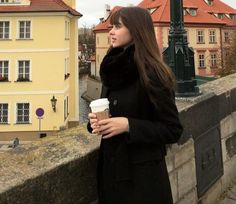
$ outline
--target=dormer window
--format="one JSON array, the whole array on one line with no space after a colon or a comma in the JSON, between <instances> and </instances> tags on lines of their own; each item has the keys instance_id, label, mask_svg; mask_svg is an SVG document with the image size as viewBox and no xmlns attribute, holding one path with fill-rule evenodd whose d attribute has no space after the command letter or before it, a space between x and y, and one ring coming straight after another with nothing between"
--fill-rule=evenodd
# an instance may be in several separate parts
<instances>
[{"instance_id":1,"label":"dormer window","mask_svg":"<svg viewBox=\"0 0 236 204\"><path fill-rule=\"evenodd\" d=\"M235 18L236 15L234 14L230 14L229 17L230 15L230 19L235 20L236 16Z\"/></svg>"},{"instance_id":2,"label":"dormer window","mask_svg":"<svg viewBox=\"0 0 236 204\"><path fill-rule=\"evenodd\" d=\"M214 5L213 4L213 0L204 0L206 4L208 4L210 6Z\"/></svg>"},{"instance_id":3,"label":"dormer window","mask_svg":"<svg viewBox=\"0 0 236 204\"><path fill-rule=\"evenodd\" d=\"M213 0L208 0L208 5L212 6L213 4Z\"/></svg>"},{"instance_id":4,"label":"dormer window","mask_svg":"<svg viewBox=\"0 0 236 204\"><path fill-rule=\"evenodd\" d=\"M223 19L224 15L225 14L219 13L218 16L219 19Z\"/></svg>"},{"instance_id":5,"label":"dormer window","mask_svg":"<svg viewBox=\"0 0 236 204\"><path fill-rule=\"evenodd\" d=\"M156 11L158 7L154 7L156 8L149 8L147 9L149 12L151 14Z\"/></svg>"},{"instance_id":6,"label":"dormer window","mask_svg":"<svg viewBox=\"0 0 236 204\"><path fill-rule=\"evenodd\" d=\"M183 11L183 15L186 16L187 12L185 8Z\"/></svg>"},{"instance_id":7,"label":"dormer window","mask_svg":"<svg viewBox=\"0 0 236 204\"><path fill-rule=\"evenodd\" d=\"M191 8L187 9L188 13L192 16L196 16L197 14L197 9L195 8Z\"/></svg>"},{"instance_id":8,"label":"dormer window","mask_svg":"<svg viewBox=\"0 0 236 204\"><path fill-rule=\"evenodd\" d=\"M226 17L230 19L230 15L229 14L225 14Z\"/></svg>"}]
</instances>

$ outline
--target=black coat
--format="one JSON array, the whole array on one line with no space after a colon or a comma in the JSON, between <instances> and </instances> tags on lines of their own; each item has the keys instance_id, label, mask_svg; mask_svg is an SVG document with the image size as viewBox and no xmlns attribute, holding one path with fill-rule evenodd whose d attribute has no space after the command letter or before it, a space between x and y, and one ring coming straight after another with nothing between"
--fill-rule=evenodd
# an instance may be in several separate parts
<instances>
[{"instance_id":1,"label":"black coat","mask_svg":"<svg viewBox=\"0 0 236 204\"><path fill-rule=\"evenodd\" d=\"M101 97L107 97L110 102L110 113L112 117L127 117L129 122L129 132L118 135L108 139L102 139L99 156L98 171L98 178L99 204L172 204L172 198L167 170L164 157L166 153L165 145L171 143L177 142L182 132L182 127L179 121L178 114L173 95L168 91L162 89L154 96L159 107L155 107L149 98L139 79L137 69L133 60L133 53L134 49L132 46L124 51L117 48L112 50L104 59L101 65L100 73L103 84L102 93Z\"/></svg>"}]
</instances>

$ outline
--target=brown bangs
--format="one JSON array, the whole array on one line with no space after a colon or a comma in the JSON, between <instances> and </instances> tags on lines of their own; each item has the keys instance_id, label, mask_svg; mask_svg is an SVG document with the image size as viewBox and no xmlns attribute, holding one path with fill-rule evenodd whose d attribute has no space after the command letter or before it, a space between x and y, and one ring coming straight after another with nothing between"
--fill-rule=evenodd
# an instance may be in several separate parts
<instances>
[{"instance_id":1,"label":"brown bangs","mask_svg":"<svg viewBox=\"0 0 236 204\"><path fill-rule=\"evenodd\" d=\"M119 20L121 16L121 10L117 10L119 11L114 12L111 17L110 20L110 24L112 25L116 25L120 24Z\"/></svg>"}]
</instances>

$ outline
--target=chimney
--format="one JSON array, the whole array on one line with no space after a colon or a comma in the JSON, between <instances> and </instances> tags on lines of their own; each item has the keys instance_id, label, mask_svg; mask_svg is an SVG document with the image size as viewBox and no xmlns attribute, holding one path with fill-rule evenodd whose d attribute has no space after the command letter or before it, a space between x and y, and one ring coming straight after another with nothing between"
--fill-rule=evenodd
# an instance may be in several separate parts
<instances>
[{"instance_id":1,"label":"chimney","mask_svg":"<svg viewBox=\"0 0 236 204\"><path fill-rule=\"evenodd\" d=\"M106 4L105 5L104 16L104 20L106 20L109 16L111 12L110 7L110 5Z\"/></svg>"}]
</instances>

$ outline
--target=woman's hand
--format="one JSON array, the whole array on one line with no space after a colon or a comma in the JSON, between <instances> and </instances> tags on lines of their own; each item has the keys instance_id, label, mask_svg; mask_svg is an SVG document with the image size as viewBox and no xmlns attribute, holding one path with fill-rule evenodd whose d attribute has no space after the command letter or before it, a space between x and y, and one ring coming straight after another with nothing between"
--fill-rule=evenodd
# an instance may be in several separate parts
<instances>
[{"instance_id":1,"label":"woman's hand","mask_svg":"<svg viewBox=\"0 0 236 204\"><path fill-rule=\"evenodd\" d=\"M104 139L109 138L116 135L126 132L129 132L129 126L128 119L124 117L112 117L114 118L105 119L98 121L98 125L96 129L95 128L96 133L99 133L99 135L103 135L103 137Z\"/></svg>"},{"instance_id":2,"label":"woman's hand","mask_svg":"<svg viewBox=\"0 0 236 204\"><path fill-rule=\"evenodd\" d=\"M98 132L97 128L99 127L98 124L98 120L96 114L93 113L89 113L88 116L89 121L92 129L93 129L92 133L98 134Z\"/></svg>"}]
</instances>

